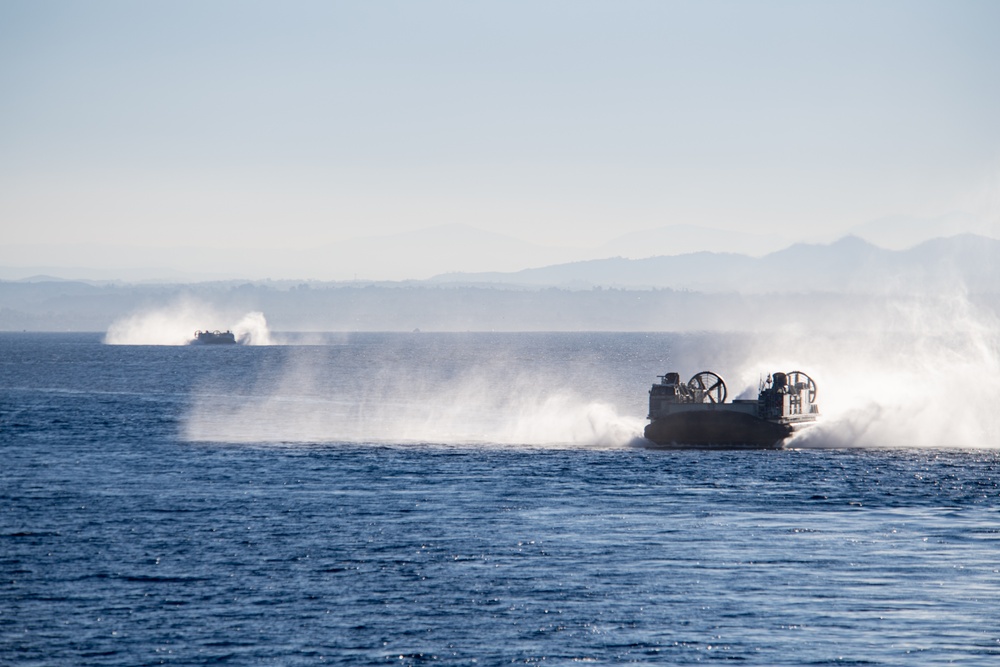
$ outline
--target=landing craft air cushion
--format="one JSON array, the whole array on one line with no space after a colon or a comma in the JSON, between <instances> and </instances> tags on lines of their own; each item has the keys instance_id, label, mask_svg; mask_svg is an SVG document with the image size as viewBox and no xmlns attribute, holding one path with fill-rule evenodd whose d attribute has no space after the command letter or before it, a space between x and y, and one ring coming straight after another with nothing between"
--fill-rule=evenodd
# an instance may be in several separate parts
<instances>
[{"instance_id":1,"label":"landing craft air cushion","mask_svg":"<svg viewBox=\"0 0 1000 667\"><path fill-rule=\"evenodd\" d=\"M704 371L695 375L686 383L681 382L678 372L667 372L649 391L649 422L644 431L645 438L658 446L671 448L780 449L792 434L815 423L819 415L819 408L816 403L817 387L813 379L801 371L775 372L760 384L757 399L738 399L726 404L727 392L725 382L717 373Z\"/></svg>"},{"instance_id":2,"label":"landing craft air cushion","mask_svg":"<svg viewBox=\"0 0 1000 667\"><path fill-rule=\"evenodd\" d=\"M233 332L229 330L222 332L218 330L211 331L207 330L203 331L200 330L195 332L195 338L190 341L190 344L205 345L230 345L237 344L238 342Z\"/></svg>"}]
</instances>

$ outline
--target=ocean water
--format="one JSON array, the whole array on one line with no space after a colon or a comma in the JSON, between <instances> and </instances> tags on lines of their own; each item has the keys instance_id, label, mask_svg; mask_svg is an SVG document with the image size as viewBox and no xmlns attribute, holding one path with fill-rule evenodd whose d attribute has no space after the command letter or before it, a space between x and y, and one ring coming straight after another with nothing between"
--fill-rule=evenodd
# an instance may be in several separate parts
<instances>
[{"instance_id":1,"label":"ocean water","mask_svg":"<svg viewBox=\"0 0 1000 667\"><path fill-rule=\"evenodd\" d=\"M802 442L787 451L657 451L641 446L648 385L666 370L721 370L726 378L749 376L740 337L621 334L364 334L284 338L299 345L202 347L104 345L100 334L0 334L0 665L372 664L676 664L833 665L1000 664L1000 463L990 419L917 446L910 430L892 427L906 407L871 404L831 417L830 438ZM748 384L731 380L731 395Z\"/></svg>"}]
</instances>

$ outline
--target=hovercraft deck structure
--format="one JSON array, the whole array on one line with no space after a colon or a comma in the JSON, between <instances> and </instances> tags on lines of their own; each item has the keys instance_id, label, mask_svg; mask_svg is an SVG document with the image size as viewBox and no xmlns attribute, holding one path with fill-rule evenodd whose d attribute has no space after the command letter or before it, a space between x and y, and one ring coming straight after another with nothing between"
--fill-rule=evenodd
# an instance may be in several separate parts
<instances>
[{"instance_id":1,"label":"hovercraft deck structure","mask_svg":"<svg viewBox=\"0 0 1000 667\"><path fill-rule=\"evenodd\" d=\"M815 423L819 415L816 382L802 371L776 372L760 383L757 399L727 401L726 383L714 372L704 371L694 375L685 385L677 372L666 373L649 391L649 422L644 431L644 437L658 446L672 448L751 449L780 449L787 438L797 431Z\"/></svg>"},{"instance_id":2,"label":"hovercraft deck structure","mask_svg":"<svg viewBox=\"0 0 1000 667\"><path fill-rule=\"evenodd\" d=\"M212 331L199 331L195 331L195 337L191 342L192 344L205 345L232 345L237 343L234 333L228 330L224 332L218 330Z\"/></svg>"}]
</instances>

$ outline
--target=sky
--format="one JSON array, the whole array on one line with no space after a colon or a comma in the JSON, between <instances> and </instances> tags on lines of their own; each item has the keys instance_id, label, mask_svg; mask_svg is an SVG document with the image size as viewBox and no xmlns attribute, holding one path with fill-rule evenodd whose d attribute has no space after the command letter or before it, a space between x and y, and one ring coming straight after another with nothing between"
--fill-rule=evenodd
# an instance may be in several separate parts
<instances>
[{"instance_id":1,"label":"sky","mask_svg":"<svg viewBox=\"0 0 1000 667\"><path fill-rule=\"evenodd\" d=\"M609 1L401 2L103 1L1 0L0 10L0 263L113 265L125 249L187 249L207 263L218 248L249 258L329 247L360 237L380 237L457 224L543 246L597 247L625 234L677 224L807 240L890 216L925 218L962 212L1000 225L1000 3L990 1ZM408 269L394 256L398 276Z\"/></svg>"}]
</instances>

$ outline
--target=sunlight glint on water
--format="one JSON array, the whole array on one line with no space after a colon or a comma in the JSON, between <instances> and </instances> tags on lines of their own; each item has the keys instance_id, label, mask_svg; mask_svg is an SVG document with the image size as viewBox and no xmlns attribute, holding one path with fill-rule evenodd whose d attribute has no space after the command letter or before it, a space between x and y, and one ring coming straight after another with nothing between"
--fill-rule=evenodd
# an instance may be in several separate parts
<instances>
[{"instance_id":1,"label":"sunlight glint on water","mask_svg":"<svg viewBox=\"0 0 1000 667\"><path fill-rule=\"evenodd\" d=\"M103 346L98 335L1 334L0 415L0 664L232 664L449 664L683 664L721 660L755 665L992 663L1000 658L1000 628L996 616L1000 456L994 449L916 449L892 439L873 449L742 452L652 451L630 445L609 426L622 419L625 432L642 425L647 386L659 371L712 357L732 378L747 356L743 337L612 334L466 335L358 335L324 347ZM400 443L387 438L408 432L420 436ZM354 428L358 442L335 439Z\"/></svg>"}]
</instances>

